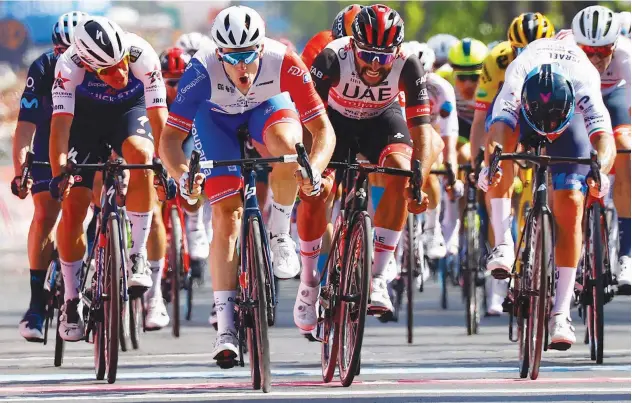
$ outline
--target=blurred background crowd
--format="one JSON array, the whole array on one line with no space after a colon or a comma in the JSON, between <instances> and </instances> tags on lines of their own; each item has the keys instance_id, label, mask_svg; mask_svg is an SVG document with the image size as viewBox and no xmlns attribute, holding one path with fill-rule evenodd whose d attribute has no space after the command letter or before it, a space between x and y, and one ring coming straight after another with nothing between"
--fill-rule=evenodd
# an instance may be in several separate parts
<instances>
[{"instance_id":1,"label":"blurred background crowd","mask_svg":"<svg viewBox=\"0 0 632 403\"><path fill-rule=\"evenodd\" d=\"M0 1L0 181L2 176L1 167L10 165L11 142L27 70L31 62L50 46L52 27L59 15L74 9L97 15L104 15L114 20L125 29L137 33L149 41L158 53L173 44L181 33L195 31L207 34L213 20L220 10L230 5L231 1L121 1L99 0L47 0L43 1L20 0L16 1ZM540 11L549 17L557 29L568 28L573 17L578 11L595 2L567 1L383 1L398 11L405 21L405 39L423 41L436 33L448 33L460 38L468 36L489 43L505 39L507 27L515 16L525 11ZM329 27L336 14L351 1L242 1L238 3L258 10L266 21L268 36L277 39L285 38L294 43L299 53L309 38L316 33ZM630 11L630 1L607 1L598 3L616 11ZM356 1L361 4L370 4L371 2Z\"/></svg>"}]
</instances>

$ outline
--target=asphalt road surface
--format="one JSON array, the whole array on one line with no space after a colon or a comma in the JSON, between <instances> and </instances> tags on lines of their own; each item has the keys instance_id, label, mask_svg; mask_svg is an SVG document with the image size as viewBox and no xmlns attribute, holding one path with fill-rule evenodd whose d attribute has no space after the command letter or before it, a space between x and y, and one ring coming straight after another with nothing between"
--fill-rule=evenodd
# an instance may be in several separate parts
<instances>
[{"instance_id":1,"label":"asphalt road surface","mask_svg":"<svg viewBox=\"0 0 632 403\"><path fill-rule=\"evenodd\" d=\"M507 317L483 319L480 334L471 337L466 334L463 306L458 288L450 288L449 310L441 310L439 303L439 288L431 282L422 293L415 294L416 302L414 345L407 345L405 323L380 324L375 318L369 318L362 351L362 372L351 387L343 388L335 377L331 384L322 384L320 365L320 345L303 339L293 325L292 308L298 282L293 280L282 282L277 326L270 330L273 380L272 392L268 394L251 390L249 367L220 370L209 356L216 333L207 322L213 297L208 283L196 291L194 316L190 322L183 322L180 339L173 338L170 328L142 334L141 349L120 353L117 382L111 385L94 379L92 344L81 342L67 344L63 366L53 367L54 342L47 345L28 343L19 336L17 325L28 303L29 289L27 271L15 268L24 264L2 260L3 291L0 300L0 401L122 401L149 402L206 401L241 402L245 401L401 403L418 402L630 402L631 362L630 298L620 296L606 306L605 356L603 365L595 365L590 359L588 347L580 342L565 352L549 351L544 353L538 381L520 380L517 368L518 345L508 340ZM579 341L583 339L584 328L575 312L574 322Z\"/></svg>"}]
</instances>

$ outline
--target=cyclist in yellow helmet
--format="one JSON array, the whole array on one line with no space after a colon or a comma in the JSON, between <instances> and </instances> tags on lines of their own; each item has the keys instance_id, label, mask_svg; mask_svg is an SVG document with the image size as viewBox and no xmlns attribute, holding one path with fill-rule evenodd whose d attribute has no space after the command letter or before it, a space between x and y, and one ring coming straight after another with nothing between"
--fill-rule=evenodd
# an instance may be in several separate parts
<instances>
[{"instance_id":1,"label":"cyclist in yellow helmet","mask_svg":"<svg viewBox=\"0 0 632 403\"><path fill-rule=\"evenodd\" d=\"M453 70L454 83L459 124L459 140L457 148L459 163L466 163L470 158L469 139L471 126L474 116L475 96L478 80L483 68L483 63L488 53L488 48L484 43L478 40L470 38L464 38L451 47L448 56L448 62Z\"/></svg>"},{"instance_id":2,"label":"cyclist in yellow helmet","mask_svg":"<svg viewBox=\"0 0 632 403\"><path fill-rule=\"evenodd\" d=\"M516 17L509 26L507 34L508 40L500 43L493 48L483 63L483 70L479 80L476 95L476 108L470 134L471 147L476 150L480 146L486 143L485 138L485 122L487 111L494 98L504 81L506 68L528 44L538 39L553 37L555 33L553 25L546 16L540 13L527 12ZM506 294L506 281L490 279L490 283L487 287L487 306L489 315L498 315L502 313L502 303ZM486 193L486 205L493 210L511 209L511 205L507 206L499 206L500 202L504 203L511 202L509 198L502 198L496 189ZM501 231L502 223L496 222L495 215L490 213L492 227L494 231L494 245L503 244L504 237L510 237L512 234ZM496 214L496 218L502 216Z\"/></svg>"}]
</instances>

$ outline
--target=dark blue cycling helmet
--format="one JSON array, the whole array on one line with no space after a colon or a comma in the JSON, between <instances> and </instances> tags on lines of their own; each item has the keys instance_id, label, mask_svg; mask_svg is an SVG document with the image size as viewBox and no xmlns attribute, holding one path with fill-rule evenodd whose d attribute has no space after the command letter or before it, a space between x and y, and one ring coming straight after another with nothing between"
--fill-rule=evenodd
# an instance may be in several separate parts
<instances>
[{"instance_id":1,"label":"dark blue cycling helmet","mask_svg":"<svg viewBox=\"0 0 632 403\"><path fill-rule=\"evenodd\" d=\"M531 128L541 135L545 136L560 133L566 129L570 123L575 111L575 92L572 84L565 74L557 64L542 64L529 72L524 82L521 93L521 110L523 116Z\"/></svg>"}]
</instances>

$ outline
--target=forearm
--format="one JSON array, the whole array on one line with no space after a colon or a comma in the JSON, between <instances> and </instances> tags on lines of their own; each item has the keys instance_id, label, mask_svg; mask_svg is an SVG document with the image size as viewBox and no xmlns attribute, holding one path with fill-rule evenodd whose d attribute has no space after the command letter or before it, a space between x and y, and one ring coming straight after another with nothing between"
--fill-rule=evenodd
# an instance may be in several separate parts
<instances>
[{"instance_id":1,"label":"forearm","mask_svg":"<svg viewBox=\"0 0 632 403\"><path fill-rule=\"evenodd\" d=\"M70 129L72 118L69 118L65 117L53 117L51 123L51 129L49 143L49 158L53 177L58 176L62 173L62 166L67 165L68 144L70 133Z\"/></svg>"},{"instance_id":2,"label":"forearm","mask_svg":"<svg viewBox=\"0 0 632 403\"><path fill-rule=\"evenodd\" d=\"M442 137L444 144L443 155L444 161L450 164L452 168L452 170L456 173L458 169L457 155L456 148L457 141L457 137L452 136L448 137Z\"/></svg>"},{"instance_id":3,"label":"forearm","mask_svg":"<svg viewBox=\"0 0 632 403\"><path fill-rule=\"evenodd\" d=\"M167 108L161 107L147 110L147 116L152 130L152 134L154 141L154 149L156 153L160 154L160 142L162 133L165 127L168 116L168 112Z\"/></svg>"},{"instance_id":4,"label":"forearm","mask_svg":"<svg viewBox=\"0 0 632 403\"><path fill-rule=\"evenodd\" d=\"M609 133L602 132L593 135L590 140L593 147L597 152L599 161L601 165L600 170L604 173L609 173L614 163L616 155L616 147L614 137Z\"/></svg>"},{"instance_id":5,"label":"forearm","mask_svg":"<svg viewBox=\"0 0 632 403\"><path fill-rule=\"evenodd\" d=\"M170 126L165 126L162 136L159 153L162 161L170 175L171 176L178 180L186 172L188 172L188 165L186 157L182 149L183 142L187 134Z\"/></svg>"},{"instance_id":6,"label":"forearm","mask_svg":"<svg viewBox=\"0 0 632 403\"><path fill-rule=\"evenodd\" d=\"M334 131L329 120L326 115L324 115L307 123L306 126L312 135L312 142L310 156L309 155L310 164L316 169L322 172L326 169L332 157L335 146L336 139Z\"/></svg>"},{"instance_id":7,"label":"forearm","mask_svg":"<svg viewBox=\"0 0 632 403\"><path fill-rule=\"evenodd\" d=\"M19 176L21 173L21 168L26 158L27 153L31 147L36 128L36 127L33 123L22 121L18 121L13 140L13 161L15 176Z\"/></svg>"},{"instance_id":8,"label":"forearm","mask_svg":"<svg viewBox=\"0 0 632 403\"><path fill-rule=\"evenodd\" d=\"M474 165L476 156L478 155L478 151L480 147L486 145L486 140L485 123L486 111L476 110L474 116L473 121L471 126L470 137L471 161L472 165Z\"/></svg>"},{"instance_id":9,"label":"forearm","mask_svg":"<svg viewBox=\"0 0 632 403\"><path fill-rule=\"evenodd\" d=\"M418 159L421 163L423 183L421 184L424 185L430 173L432 165L435 161L437 153L434 151L433 140L434 130L430 124L422 124L410 128L410 133L413 144L413 158Z\"/></svg>"}]
</instances>

